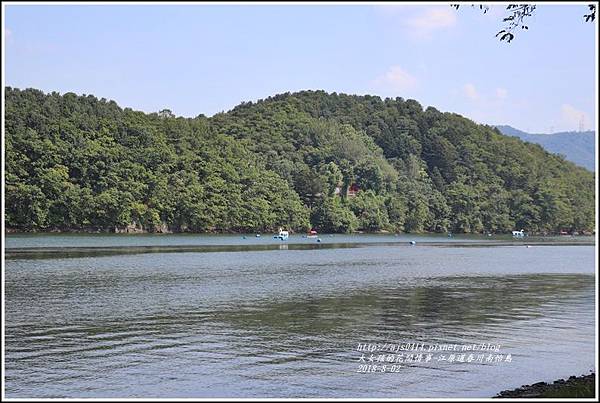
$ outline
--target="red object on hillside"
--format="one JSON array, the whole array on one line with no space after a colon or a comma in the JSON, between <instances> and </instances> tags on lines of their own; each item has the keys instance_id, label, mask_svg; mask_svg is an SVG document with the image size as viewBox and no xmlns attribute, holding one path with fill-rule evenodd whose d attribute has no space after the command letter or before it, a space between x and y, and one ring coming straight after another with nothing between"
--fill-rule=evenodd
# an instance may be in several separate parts
<instances>
[{"instance_id":1,"label":"red object on hillside","mask_svg":"<svg viewBox=\"0 0 600 403\"><path fill-rule=\"evenodd\" d=\"M318 232L314 229L311 229L310 231L310 235L316 235L317 233Z\"/></svg>"},{"instance_id":2,"label":"red object on hillside","mask_svg":"<svg viewBox=\"0 0 600 403\"><path fill-rule=\"evenodd\" d=\"M357 192L360 190L358 186L356 184L352 184L348 189L347 194L349 196L356 196Z\"/></svg>"}]
</instances>

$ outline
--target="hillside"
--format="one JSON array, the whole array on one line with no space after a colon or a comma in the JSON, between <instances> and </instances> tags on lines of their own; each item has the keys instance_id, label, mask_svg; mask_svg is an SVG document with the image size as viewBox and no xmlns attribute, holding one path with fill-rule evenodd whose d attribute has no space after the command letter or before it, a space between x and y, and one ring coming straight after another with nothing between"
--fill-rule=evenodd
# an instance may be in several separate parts
<instances>
[{"instance_id":1,"label":"hillside","mask_svg":"<svg viewBox=\"0 0 600 403\"><path fill-rule=\"evenodd\" d=\"M478 125L459 115L424 108L416 101L309 91L282 94L256 102L243 103L232 110L209 118L202 115L192 119L173 116L168 110L150 114L120 108L116 103L93 97L6 88L6 227L21 230L118 230L220 232L271 231L282 225L302 232L313 226L322 232L375 231L382 230L416 232L505 232L518 227L533 232L594 229L594 175L535 145L502 135L496 128Z\"/></svg>"},{"instance_id":2,"label":"hillside","mask_svg":"<svg viewBox=\"0 0 600 403\"><path fill-rule=\"evenodd\" d=\"M497 127L503 134L518 137L524 141L539 144L545 149L551 153L564 155L566 159L593 172L595 169L595 163L596 159L595 154L595 131L573 132L560 132L548 134L537 134L524 132L510 126L502 125L498 125Z\"/></svg>"}]
</instances>

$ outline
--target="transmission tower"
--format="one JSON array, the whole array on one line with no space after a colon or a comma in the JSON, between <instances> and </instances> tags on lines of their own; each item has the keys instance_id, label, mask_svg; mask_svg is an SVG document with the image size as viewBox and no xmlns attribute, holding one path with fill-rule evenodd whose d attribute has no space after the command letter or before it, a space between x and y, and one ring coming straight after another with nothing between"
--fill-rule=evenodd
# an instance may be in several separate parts
<instances>
[{"instance_id":1,"label":"transmission tower","mask_svg":"<svg viewBox=\"0 0 600 403\"><path fill-rule=\"evenodd\" d=\"M584 116L582 113L579 123L579 132L583 132L584 130Z\"/></svg>"}]
</instances>

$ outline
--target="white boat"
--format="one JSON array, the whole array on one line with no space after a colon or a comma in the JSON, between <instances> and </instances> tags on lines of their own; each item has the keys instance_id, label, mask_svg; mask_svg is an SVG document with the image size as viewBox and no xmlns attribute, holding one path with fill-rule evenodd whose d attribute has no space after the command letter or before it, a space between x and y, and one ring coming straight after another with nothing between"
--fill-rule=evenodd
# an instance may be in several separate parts
<instances>
[{"instance_id":1,"label":"white boat","mask_svg":"<svg viewBox=\"0 0 600 403\"><path fill-rule=\"evenodd\" d=\"M515 237L519 237L517 238L523 237L525 236L524 231L522 228L520 231L512 231L512 236Z\"/></svg>"},{"instance_id":2,"label":"white boat","mask_svg":"<svg viewBox=\"0 0 600 403\"><path fill-rule=\"evenodd\" d=\"M273 237L274 239L287 240L289 236L289 232L284 230L281 227L279 230L279 233Z\"/></svg>"}]
</instances>

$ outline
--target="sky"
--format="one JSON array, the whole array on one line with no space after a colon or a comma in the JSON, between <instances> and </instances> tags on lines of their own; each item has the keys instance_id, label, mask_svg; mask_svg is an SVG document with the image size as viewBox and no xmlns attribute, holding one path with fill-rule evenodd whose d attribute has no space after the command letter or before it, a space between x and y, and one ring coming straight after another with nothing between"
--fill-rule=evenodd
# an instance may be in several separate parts
<instances>
[{"instance_id":1,"label":"sky","mask_svg":"<svg viewBox=\"0 0 600 403\"><path fill-rule=\"evenodd\" d=\"M447 4L247 5L166 4L136 5L29 5L4 3L4 82L6 86L93 95L114 100L121 106L154 113L166 108L180 116L210 115L231 109L243 101L255 101L278 93L320 89L330 92L416 99L425 107L434 105L438 110L458 113L480 123L510 125L522 130L536 133L578 130L582 120L586 130L596 128L596 23L584 23L583 15L588 12L586 4L541 4L528 22L529 29L517 32L512 43L500 42L494 35L504 27L502 19L508 13L502 5L494 5L486 14L466 3L456 10Z\"/></svg>"}]
</instances>

